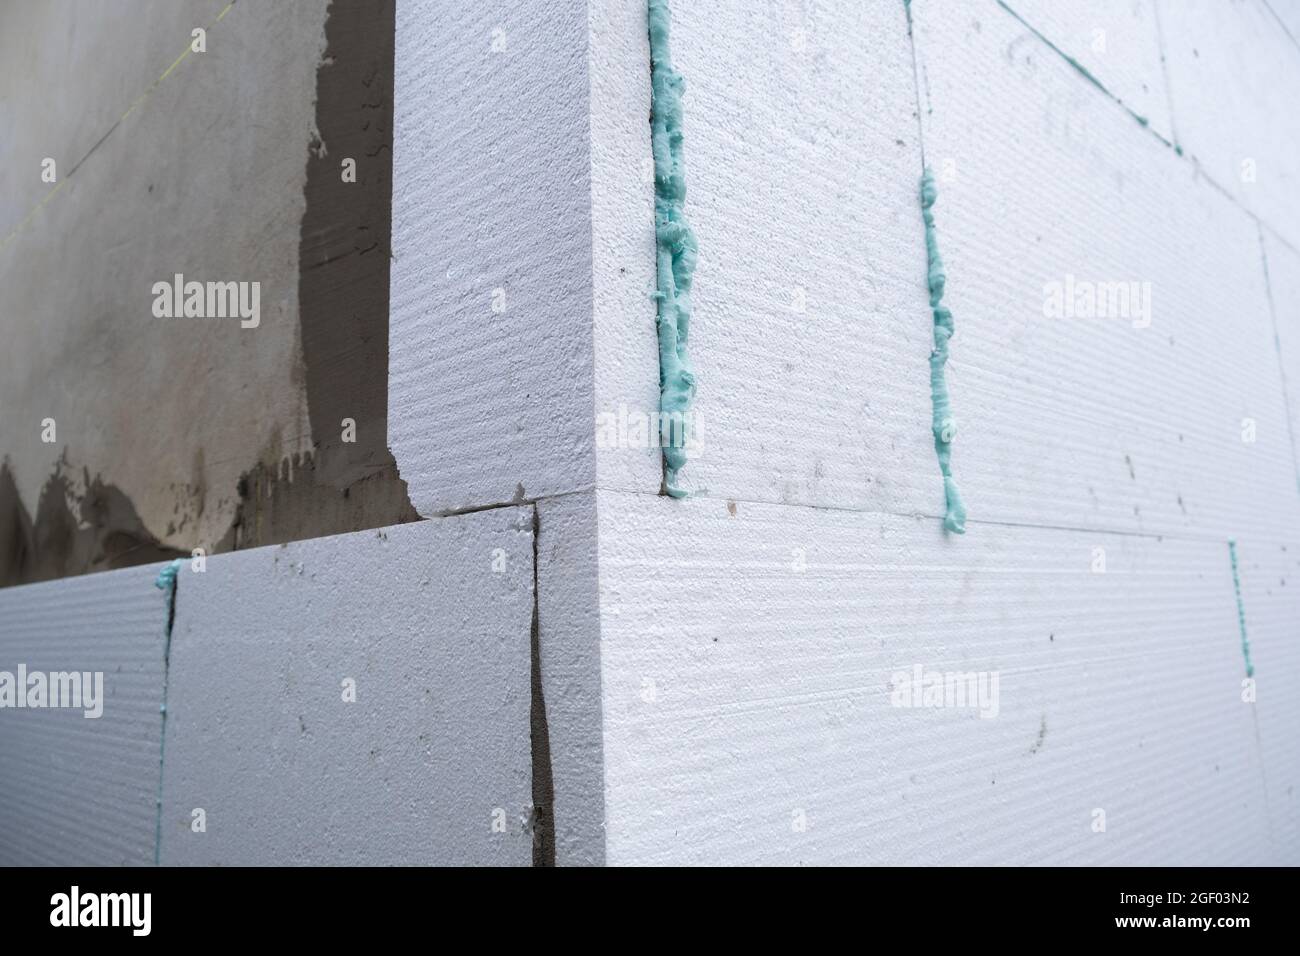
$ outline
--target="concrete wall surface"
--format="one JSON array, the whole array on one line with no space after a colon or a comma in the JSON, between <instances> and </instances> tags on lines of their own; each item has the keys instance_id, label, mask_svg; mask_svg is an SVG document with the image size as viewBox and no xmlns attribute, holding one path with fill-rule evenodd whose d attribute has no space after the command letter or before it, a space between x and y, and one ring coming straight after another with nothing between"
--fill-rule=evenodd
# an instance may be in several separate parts
<instances>
[{"instance_id":1,"label":"concrete wall surface","mask_svg":"<svg viewBox=\"0 0 1300 956\"><path fill-rule=\"evenodd\" d=\"M0 299L7 345L0 355L0 587L144 563L203 548L208 553L388 525L415 518L387 449L387 304L391 174L392 0L182 0L119 0L13 0L0 6ZM158 314L155 284L171 286L178 274L185 283L240 283L259 305L252 318L204 306L203 315Z\"/></svg>"},{"instance_id":2,"label":"concrete wall surface","mask_svg":"<svg viewBox=\"0 0 1300 956\"><path fill-rule=\"evenodd\" d=\"M128 498L140 522L136 533L172 545L214 547L236 516L238 478L271 444L270 461L311 449L302 390L290 373L302 361L298 337L298 226L304 210L305 151L281 149L284 128L311 129L315 63L297 41L307 34L317 55L323 42L324 2L273 8L251 4L213 24L224 3L84 4L62 2L6 4L0 36L6 60L6 130L0 227L6 238L53 187L39 178L42 157L53 157L62 187L0 252L11 347L5 350L0 399L5 411L2 449L24 510L37 521L42 490L62 456L74 512L96 477ZM196 280L260 280L262 324L243 330L238 321L162 321L153 316L151 286L180 273ZM209 53L191 53L126 119L121 117L190 43L193 27L210 27ZM56 422L55 442L41 441L45 417ZM240 122L252 114L263 129Z\"/></svg>"}]
</instances>

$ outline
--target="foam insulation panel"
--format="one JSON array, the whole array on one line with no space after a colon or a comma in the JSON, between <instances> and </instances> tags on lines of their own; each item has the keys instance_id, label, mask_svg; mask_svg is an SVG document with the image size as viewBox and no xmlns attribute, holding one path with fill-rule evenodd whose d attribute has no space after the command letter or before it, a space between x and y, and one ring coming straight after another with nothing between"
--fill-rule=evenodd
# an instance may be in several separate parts
<instances>
[{"instance_id":1,"label":"foam insulation panel","mask_svg":"<svg viewBox=\"0 0 1300 956\"><path fill-rule=\"evenodd\" d=\"M598 588L597 497L589 491L538 503L538 599L540 664L551 760L550 771L554 789L555 864L560 865L598 865L605 862L604 813L603 720L601 701L601 598Z\"/></svg>"},{"instance_id":2,"label":"foam insulation panel","mask_svg":"<svg viewBox=\"0 0 1300 956\"><path fill-rule=\"evenodd\" d=\"M1300 725L1300 703L1293 691L1300 681L1300 547L1292 543L1248 540L1236 542L1242 602L1256 682L1256 701L1253 715L1257 749L1262 758L1261 773L1265 787L1269 842L1265 852L1252 862L1294 866L1300 857L1300 749L1296 745L1297 729Z\"/></svg>"},{"instance_id":3,"label":"foam insulation panel","mask_svg":"<svg viewBox=\"0 0 1300 956\"><path fill-rule=\"evenodd\" d=\"M162 864L531 864L529 724L530 632L533 608L532 508L504 509L213 557L202 574L181 569L169 675L161 843ZM344 701L343 681L355 680L355 702ZM206 832L195 832L195 809L204 810Z\"/></svg>"},{"instance_id":4,"label":"foam insulation panel","mask_svg":"<svg viewBox=\"0 0 1300 956\"><path fill-rule=\"evenodd\" d=\"M601 668L608 862L618 864L1010 864L1226 864L1260 862L1268 851L1265 797L1251 708L1239 698L1244 670L1226 545L1145 536L997 527L963 538L945 537L932 520L760 504L685 501L602 492L600 499ZM1000 673L998 712L987 720L972 708L902 708L891 704L891 680L920 663L928 670ZM1094 548L1106 549L1105 573L1094 573ZM1096 809L1105 811L1105 832L1092 829Z\"/></svg>"},{"instance_id":5,"label":"foam insulation panel","mask_svg":"<svg viewBox=\"0 0 1300 956\"><path fill-rule=\"evenodd\" d=\"M697 495L942 515L943 493L930 432L929 356L933 330L925 286L925 248L918 193L921 172L910 52L902 3L753 4L731 0L714 4L673 5L674 67L685 76L686 211L700 244L690 348L697 379L698 451L690 452L678 484Z\"/></svg>"},{"instance_id":6,"label":"foam insulation panel","mask_svg":"<svg viewBox=\"0 0 1300 956\"><path fill-rule=\"evenodd\" d=\"M1267 271L1272 314L1274 321L1279 364L1279 375L1286 397L1291 433L1289 437L1293 451L1293 460L1297 477L1297 494L1300 494L1300 445L1297 441L1296 429L1300 426L1300 255L1268 229L1262 229L1260 234Z\"/></svg>"},{"instance_id":7,"label":"foam insulation panel","mask_svg":"<svg viewBox=\"0 0 1300 956\"><path fill-rule=\"evenodd\" d=\"M650 135L651 84L645 3L588 2L590 40L587 53L590 90L590 151L595 415L642 415L659 409L659 363L656 327L656 268L654 174ZM596 450L597 481L600 487L655 493L664 475L660 448L598 440ZM687 169L691 176L689 149L692 130L687 129Z\"/></svg>"},{"instance_id":8,"label":"foam insulation panel","mask_svg":"<svg viewBox=\"0 0 1300 956\"><path fill-rule=\"evenodd\" d=\"M1133 113L1144 118L1157 133L1172 142L1174 137L1161 53L1159 11L1156 0L1091 0L1087 3L1063 3L1050 0L1005 0L1005 5L1064 55L1068 56ZM1006 50L1008 59L1042 56L1042 48L1027 37ZM972 27L986 15L981 3L969 17Z\"/></svg>"},{"instance_id":9,"label":"foam insulation panel","mask_svg":"<svg viewBox=\"0 0 1300 956\"><path fill-rule=\"evenodd\" d=\"M393 256L390 293L389 441L416 510L425 514L536 497L593 485L592 221L589 164L586 5L494 2L430 7L401 2L397 11L394 110Z\"/></svg>"},{"instance_id":10,"label":"foam insulation panel","mask_svg":"<svg viewBox=\"0 0 1300 956\"><path fill-rule=\"evenodd\" d=\"M1179 141L1185 152L1220 186L1282 234L1294 246L1300 246L1300 172L1293 159L1300 153L1300 129L1292 118L1300 95L1300 47L1261 0L1227 3L1216 0L1159 0L1170 94ZM1295 11L1293 0L1277 0L1278 10Z\"/></svg>"},{"instance_id":11,"label":"foam insulation panel","mask_svg":"<svg viewBox=\"0 0 1300 956\"><path fill-rule=\"evenodd\" d=\"M393 453L422 514L527 500L538 503L210 558L204 574L180 573L163 742L158 737L160 683L139 685L139 727L116 730L137 749L163 743L162 863L531 862L528 814L540 770L552 789L557 864L1295 864L1300 848L1295 752L1300 515L1295 429L1300 382L1300 257L1294 250L1291 128L1261 129L1258 116L1290 116L1296 53L1258 0L1229 4L1102 3L1084 12L1033 1L950 4L913 0L914 44L903 3L675 3L673 61L685 77L686 212L700 240L692 337L700 444L680 476L692 499L658 498L658 449L597 447L592 414L656 409L648 55L642 6L613 2L398 6L389 399ZM78 591L78 582L8 592L0 648L37 656L37 637L98 629L142 653L160 597L142 574L127 593ZM918 191L924 162L937 178L936 227L956 329L946 374L958 423L952 465L971 517L964 538L942 532L943 491L931 436L926 252ZM973 707L895 707L900 674L923 670L998 675L996 716ZM1137 283L1126 315L1048 316L1050 287ZM0 778L0 848L34 859L14 821L38 809L36 792ZM159 777L142 761L110 809L142 833ZM549 759L539 768L530 755L530 632L534 610ZM81 806L33 738L6 733L0 741L66 791L59 806ZM1259 699L1242 700L1245 659L1228 540L1236 540L1240 601ZM1245 149L1262 157L1253 193L1228 182ZM151 852L149 839L92 848L111 863ZM1061 53L1075 57L1149 126L1091 84ZM1259 92L1236 76L1275 75L1279 89ZM340 699L344 679L357 679L357 703Z\"/></svg>"},{"instance_id":12,"label":"foam insulation panel","mask_svg":"<svg viewBox=\"0 0 1300 956\"><path fill-rule=\"evenodd\" d=\"M1266 8L1273 14L1279 24L1287 34L1291 40L1297 44L1297 48L1300 49L1300 5L1295 4L1295 0L1261 0Z\"/></svg>"},{"instance_id":13,"label":"foam insulation panel","mask_svg":"<svg viewBox=\"0 0 1300 956\"><path fill-rule=\"evenodd\" d=\"M78 671L103 673L103 715L88 719L82 709L0 709L0 865L152 865L159 779L165 636L168 611L166 596L153 585L159 566L144 566L86 577L0 590L0 670L14 675L21 664L29 673Z\"/></svg>"},{"instance_id":14,"label":"foam insulation panel","mask_svg":"<svg viewBox=\"0 0 1300 956\"><path fill-rule=\"evenodd\" d=\"M1039 40L1037 54L1008 58L1007 50L1034 50L1021 23L987 0L979 29L932 1L912 4L917 54L927 73L929 104L923 111L926 159L938 172L937 225L948 273L946 297L957 324L947 373L958 425L952 461L971 519L1146 533L1190 533L1224 539L1239 535L1300 537L1300 501L1292 492L1296 481L1256 222L1196 172L1196 166L1160 142ZM1129 309L1112 301L1086 315L1048 317L1049 290L1073 284L1078 302L1082 285L1131 284Z\"/></svg>"}]
</instances>

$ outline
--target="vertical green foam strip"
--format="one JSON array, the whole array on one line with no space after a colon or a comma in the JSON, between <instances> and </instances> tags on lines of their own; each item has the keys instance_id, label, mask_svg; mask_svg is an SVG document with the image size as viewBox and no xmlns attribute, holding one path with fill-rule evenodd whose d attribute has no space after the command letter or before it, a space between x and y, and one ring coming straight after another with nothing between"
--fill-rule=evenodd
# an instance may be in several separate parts
<instances>
[{"instance_id":1,"label":"vertical green foam strip","mask_svg":"<svg viewBox=\"0 0 1300 956\"><path fill-rule=\"evenodd\" d=\"M165 733L167 714L167 690L171 641L175 617L177 576L182 564L181 559L175 559L161 568L154 585L165 593L167 608L167 614L164 635L164 659L161 713L160 746L160 765L158 789L156 800L155 864L160 866L163 799L163 782L162 777L164 765Z\"/></svg>"},{"instance_id":2,"label":"vertical green foam strip","mask_svg":"<svg viewBox=\"0 0 1300 956\"><path fill-rule=\"evenodd\" d=\"M685 492L675 486L678 472L685 464L686 424L695 390L695 377L688 358L687 345L691 312L691 285L698 254L697 241L684 216L686 192L683 149L683 94L686 81L672 68L670 46L671 16L667 0L649 0L648 7L652 97L651 104L652 147L655 175L655 220L657 259L657 330L659 347L661 435L664 423L673 423L667 441L661 441L665 466L665 490L673 497L685 497Z\"/></svg>"},{"instance_id":3,"label":"vertical green foam strip","mask_svg":"<svg viewBox=\"0 0 1300 956\"><path fill-rule=\"evenodd\" d=\"M1237 606L1241 645L1247 677L1253 677L1253 664L1251 660L1244 607L1241 591L1235 540L1229 540L1228 544Z\"/></svg>"},{"instance_id":4,"label":"vertical green foam strip","mask_svg":"<svg viewBox=\"0 0 1300 956\"><path fill-rule=\"evenodd\" d=\"M937 190L931 170L926 166L921 183L921 201L925 230L928 261L928 284L934 324L934 346L930 358L933 417L932 425L935 447L943 478L946 503L944 526L950 532L965 533L966 512L951 472L951 443L956 431L944 369L949 356L949 342L955 332L951 311L942 304L946 280L943 262L939 252L932 209L937 197Z\"/></svg>"}]
</instances>

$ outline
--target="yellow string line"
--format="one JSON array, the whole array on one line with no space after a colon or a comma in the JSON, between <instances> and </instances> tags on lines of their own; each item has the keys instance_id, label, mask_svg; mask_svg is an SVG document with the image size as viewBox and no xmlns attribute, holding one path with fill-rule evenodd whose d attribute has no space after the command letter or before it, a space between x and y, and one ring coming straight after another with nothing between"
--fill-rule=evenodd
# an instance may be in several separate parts
<instances>
[{"instance_id":1,"label":"yellow string line","mask_svg":"<svg viewBox=\"0 0 1300 956\"><path fill-rule=\"evenodd\" d=\"M0 244L1 250L23 230L34 217L62 188L89 155L77 163L64 179L59 181L29 212L5 238ZM124 121L137 109L192 51L193 38L185 49L159 77L155 79L110 128L109 132ZM234 5L235 0L230 0L209 26L205 28L205 32L217 23L221 21ZM107 137L107 133L96 144L96 146Z\"/></svg>"}]
</instances>

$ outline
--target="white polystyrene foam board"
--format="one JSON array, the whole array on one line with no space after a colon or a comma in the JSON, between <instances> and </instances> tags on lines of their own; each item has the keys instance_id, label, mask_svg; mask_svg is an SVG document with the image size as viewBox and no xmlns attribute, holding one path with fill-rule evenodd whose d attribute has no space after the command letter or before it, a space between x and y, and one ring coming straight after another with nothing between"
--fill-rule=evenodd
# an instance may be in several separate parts
<instances>
[{"instance_id":1,"label":"white polystyrene foam board","mask_svg":"<svg viewBox=\"0 0 1300 956\"><path fill-rule=\"evenodd\" d=\"M180 571L168 688L161 850L163 864L531 864L530 633L533 609L532 508L509 508L211 557L204 572ZM355 702L344 700L343 681L355 681ZM203 809L206 829L196 833L194 810Z\"/></svg>"},{"instance_id":2,"label":"white polystyrene foam board","mask_svg":"<svg viewBox=\"0 0 1300 956\"><path fill-rule=\"evenodd\" d=\"M1007 57L1007 49L1022 47L1026 29L988 0L980 31L931 2L913 3L918 60L925 64L931 108L923 111L926 159L937 175L936 231L947 272L946 299L956 322L948 374L957 429L951 461L972 519L1150 533L1181 533L1218 539L1247 534L1297 536L1300 522L1288 425L1256 224L1247 212L1198 174L1194 162L1179 156L1046 47L1033 59ZM1137 292L1127 314L1048 317L1049 289L1123 283Z\"/></svg>"},{"instance_id":3,"label":"white polystyrene foam board","mask_svg":"<svg viewBox=\"0 0 1300 956\"><path fill-rule=\"evenodd\" d=\"M806 864L1221 864L1262 862L1269 853L1264 790L1251 710L1240 698L1243 665L1228 551L1222 542L998 526L964 539L945 537L932 520L806 508L600 494L601 651L607 850L609 863ZM928 670L1000 673L997 715L985 719L973 708L903 708L891 703L891 681L919 663ZM1105 812L1105 832L1094 831L1097 809Z\"/></svg>"},{"instance_id":4,"label":"white polystyrene foam board","mask_svg":"<svg viewBox=\"0 0 1300 956\"><path fill-rule=\"evenodd\" d=\"M0 865L152 865L159 779L167 595L153 585L160 566L153 565L0 590L0 670L15 674L20 664L29 672L102 672L103 708L99 718L86 718L84 709L0 709Z\"/></svg>"},{"instance_id":5,"label":"white polystyrene foam board","mask_svg":"<svg viewBox=\"0 0 1300 956\"><path fill-rule=\"evenodd\" d=\"M1007 0L1002 15L1009 8L1064 55L1073 59L1110 93L1169 141L1174 138L1161 53L1159 14L1155 0L1091 0L1087 3L1061 3L1048 0ZM1012 56L1043 56L1041 45L1025 37Z\"/></svg>"},{"instance_id":6,"label":"white polystyrene foam board","mask_svg":"<svg viewBox=\"0 0 1300 956\"><path fill-rule=\"evenodd\" d=\"M1199 163L1209 177L1296 246L1300 246L1300 176L1294 159L1300 152L1300 131L1293 119L1295 102L1300 99L1300 48L1261 0L1225 4L1216 0L1158 0L1171 101L1179 142L1188 157ZM1278 6L1295 8L1293 2Z\"/></svg>"},{"instance_id":7,"label":"white polystyrene foam board","mask_svg":"<svg viewBox=\"0 0 1300 956\"><path fill-rule=\"evenodd\" d=\"M454 6L401 3L397 7L394 99L393 214L390 304L389 441L413 504L424 515L511 502L592 486L595 480L592 336L592 224L589 161L586 5L495 1Z\"/></svg>"}]
</instances>

